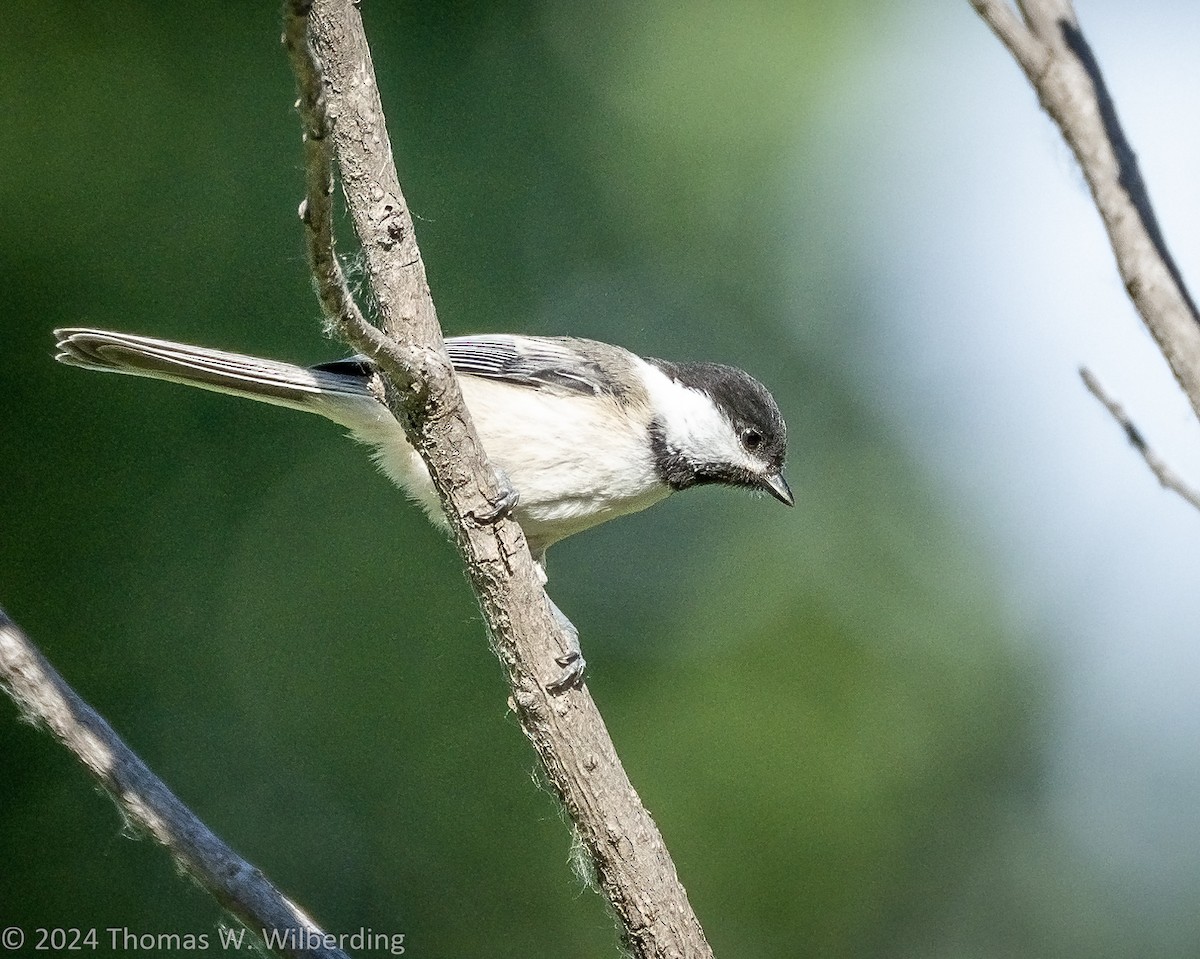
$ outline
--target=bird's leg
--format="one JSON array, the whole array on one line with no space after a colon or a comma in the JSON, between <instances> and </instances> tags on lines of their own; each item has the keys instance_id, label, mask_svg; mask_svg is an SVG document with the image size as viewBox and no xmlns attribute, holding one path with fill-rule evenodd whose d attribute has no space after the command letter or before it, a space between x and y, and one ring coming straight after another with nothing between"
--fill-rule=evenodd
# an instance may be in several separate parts
<instances>
[{"instance_id":1,"label":"bird's leg","mask_svg":"<svg viewBox=\"0 0 1200 959\"><path fill-rule=\"evenodd\" d=\"M520 494L513 486L507 475L501 468L493 466L499 490L499 494L497 500L489 505L488 509L477 511L471 511L469 515L475 522L481 525L492 525L509 516L519 503Z\"/></svg>"},{"instance_id":2,"label":"bird's leg","mask_svg":"<svg viewBox=\"0 0 1200 959\"><path fill-rule=\"evenodd\" d=\"M552 600L547 596L550 612L567 637L567 649L564 654L555 658L555 662L564 669L562 676L547 685L547 691L556 695L563 693L569 689L581 687L586 664L582 655L578 631L571 622Z\"/></svg>"}]
</instances>

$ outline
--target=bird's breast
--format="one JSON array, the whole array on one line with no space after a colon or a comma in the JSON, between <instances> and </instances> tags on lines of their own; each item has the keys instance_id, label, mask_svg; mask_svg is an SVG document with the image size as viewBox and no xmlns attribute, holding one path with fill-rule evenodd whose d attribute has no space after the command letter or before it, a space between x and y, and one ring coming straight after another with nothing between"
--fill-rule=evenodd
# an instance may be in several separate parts
<instances>
[{"instance_id":1,"label":"bird's breast","mask_svg":"<svg viewBox=\"0 0 1200 959\"><path fill-rule=\"evenodd\" d=\"M536 555L559 540L614 518L644 509L671 494L658 474L645 429L634 411L607 397L557 395L464 374L460 379L466 403L491 463L503 470L520 497L516 515ZM424 463L406 442L399 424L393 422L374 435L358 435L375 447L381 468L439 521L441 511Z\"/></svg>"},{"instance_id":2,"label":"bird's breast","mask_svg":"<svg viewBox=\"0 0 1200 959\"><path fill-rule=\"evenodd\" d=\"M502 383L462 377L464 395L483 444L494 464L502 468L520 495L517 515L535 551L612 518L641 510L664 498L670 492L657 475L645 429L640 426L636 408L631 410L606 397L552 395Z\"/></svg>"}]
</instances>

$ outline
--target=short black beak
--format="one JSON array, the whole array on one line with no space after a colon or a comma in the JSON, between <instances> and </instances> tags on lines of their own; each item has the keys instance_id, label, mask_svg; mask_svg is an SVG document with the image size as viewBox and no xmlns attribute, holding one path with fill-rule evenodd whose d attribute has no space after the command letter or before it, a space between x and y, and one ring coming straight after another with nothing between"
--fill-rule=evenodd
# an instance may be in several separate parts
<instances>
[{"instance_id":1,"label":"short black beak","mask_svg":"<svg viewBox=\"0 0 1200 959\"><path fill-rule=\"evenodd\" d=\"M785 505L794 507L794 497L786 480L780 472L763 477L761 481L762 488Z\"/></svg>"}]
</instances>

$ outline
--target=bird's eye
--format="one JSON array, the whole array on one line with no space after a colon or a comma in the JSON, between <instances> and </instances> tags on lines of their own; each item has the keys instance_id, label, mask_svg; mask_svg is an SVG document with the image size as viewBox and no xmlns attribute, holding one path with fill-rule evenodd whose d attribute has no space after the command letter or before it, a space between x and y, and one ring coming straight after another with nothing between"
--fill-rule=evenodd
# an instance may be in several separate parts
<instances>
[{"instance_id":1,"label":"bird's eye","mask_svg":"<svg viewBox=\"0 0 1200 959\"><path fill-rule=\"evenodd\" d=\"M742 444L747 451L754 452L761 444L763 440L762 434L757 430L748 427L741 434L741 440Z\"/></svg>"}]
</instances>

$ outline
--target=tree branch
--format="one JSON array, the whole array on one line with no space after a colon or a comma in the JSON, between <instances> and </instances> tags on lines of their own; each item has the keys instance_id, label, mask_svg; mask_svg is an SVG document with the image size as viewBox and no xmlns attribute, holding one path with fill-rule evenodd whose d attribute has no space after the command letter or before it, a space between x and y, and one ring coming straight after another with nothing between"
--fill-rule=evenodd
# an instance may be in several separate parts
<instances>
[{"instance_id":1,"label":"tree branch","mask_svg":"<svg viewBox=\"0 0 1200 959\"><path fill-rule=\"evenodd\" d=\"M989 25L1029 76L1040 75L1045 65L1046 51L1020 20L1007 0L970 0L979 14Z\"/></svg>"},{"instance_id":2,"label":"tree branch","mask_svg":"<svg viewBox=\"0 0 1200 959\"><path fill-rule=\"evenodd\" d=\"M245 861L193 814L123 741L107 722L72 689L15 623L0 608L0 684L15 701L26 718L48 729L105 789L130 822L162 844L191 876L257 936L265 930L286 933L281 940L292 945L277 950L282 956L318 959L347 959L343 952L326 944L337 939L327 935L305 913L283 895L257 868Z\"/></svg>"},{"instance_id":3,"label":"tree branch","mask_svg":"<svg viewBox=\"0 0 1200 959\"><path fill-rule=\"evenodd\" d=\"M1163 487L1176 493L1195 508L1200 509L1200 494L1179 477L1151 448L1142 433L1119 403L1106 392L1093 374L1086 367L1080 369L1080 375L1086 387L1106 409L1124 431L1130 444L1143 458L1147 465Z\"/></svg>"},{"instance_id":4,"label":"tree branch","mask_svg":"<svg viewBox=\"0 0 1200 959\"><path fill-rule=\"evenodd\" d=\"M1126 289L1200 419L1200 318L1163 238L1133 151L1119 123L1113 103L1097 61L1078 23L1071 0L1020 0L1023 23L1005 0L971 0L972 4L1014 56L1038 94L1042 106L1059 127L1079 163L1105 225Z\"/></svg>"},{"instance_id":5,"label":"tree branch","mask_svg":"<svg viewBox=\"0 0 1200 959\"><path fill-rule=\"evenodd\" d=\"M285 40L300 92L299 106L304 126L308 194L302 209L317 291L334 330L353 347L374 358L385 374L384 397L427 464L486 621L494 649L506 668L512 691L510 702L595 865L600 884L621 922L627 944L638 957L707 957L712 955L659 832L630 783L587 687L556 695L547 689L561 670L555 661L569 646L553 616L519 526L510 519L482 522L501 492L465 407L445 350L411 218L397 178L370 55L358 10L352 0L289 0L285 5ZM358 310L350 308L333 247L328 139L333 139L341 182L362 251L382 331L369 329Z\"/></svg>"}]
</instances>

